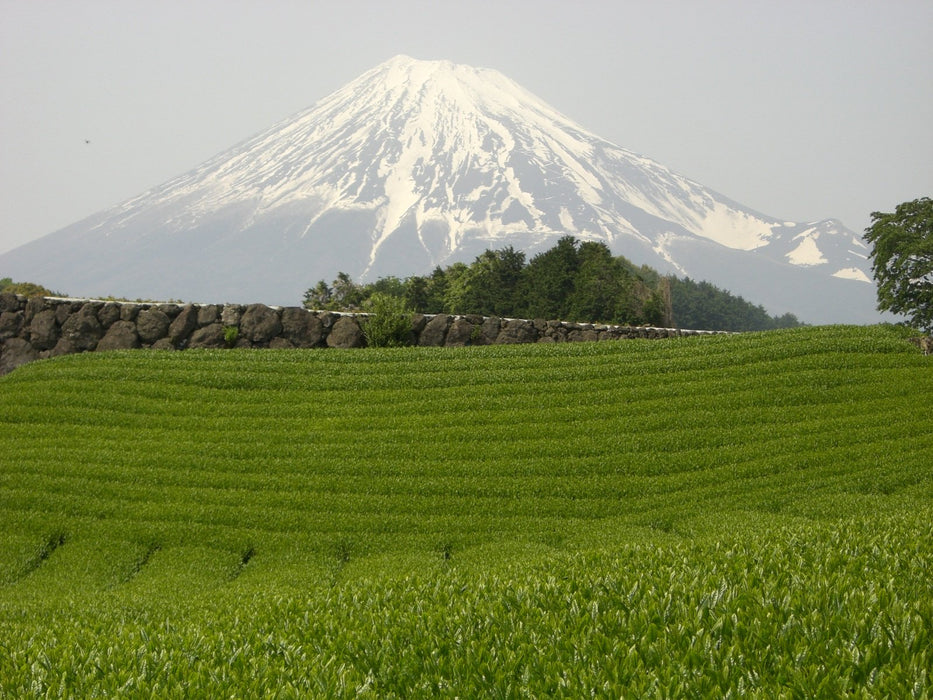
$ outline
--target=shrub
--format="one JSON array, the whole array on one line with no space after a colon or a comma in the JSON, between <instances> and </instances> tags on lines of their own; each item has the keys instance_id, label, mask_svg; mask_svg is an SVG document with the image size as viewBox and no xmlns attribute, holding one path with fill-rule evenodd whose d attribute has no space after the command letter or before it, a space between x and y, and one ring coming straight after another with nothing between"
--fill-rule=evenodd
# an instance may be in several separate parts
<instances>
[{"instance_id":1,"label":"shrub","mask_svg":"<svg viewBox=\"0 0 933 700\"><path fill-rule=\"evenodd\" d=\"M0 291L10 293L12 293L27 297L43 296L48 297L62 297L67 295L51 290L41 285L30 282L14 282L10 277L0 279Z\"/></svg>"},{"instance_id":2,"label":"shrub","mask_svg":"<svg viewBox=\"0 0 933 700\"><path fill-rule=\"evenodd\" d=\"M237 326L224 326L224 340L227 348L232 348L237 344L239 330Z\"/></svg>"},{"instance_id":3,"label":"shrub","mask_svg":"<svg viewBox=\"0 0 933 700\"><path fill-rule=\"evenodd\" d=\"M382 293L374 293L367 302L365 308L369 315L362 323L363 331L369 346L374 347L396 347L410 344L412 314L402 298Z\"/></svg>"}]
</instances>

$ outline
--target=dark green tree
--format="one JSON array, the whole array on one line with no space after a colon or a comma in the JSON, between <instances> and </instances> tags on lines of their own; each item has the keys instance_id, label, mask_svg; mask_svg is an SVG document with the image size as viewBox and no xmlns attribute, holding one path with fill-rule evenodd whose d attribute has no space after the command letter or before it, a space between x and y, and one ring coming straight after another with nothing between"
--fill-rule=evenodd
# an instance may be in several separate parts
<instances>
[{"instance_id":1,"label":"dark green tree","mask_svg":"<svg viewBox=\"0 0 933 700\"><path fill-rule=\"evenodd\" d=\"M445 309L445 299L448 282L446 271L438 265L427 280L426 295L426 307L422 313L443 313Z\"/></svg>"},{"instance_id":2,"label":"dark green tree","mask_svg":"<svg viewBox=\"0 0 933 700\"><path fill-rule=\"evenodd\" d=\"M736 296L705 281L696 282L688 278L671 278L671 296L674 318L680 328L715 330L744 331L754 331L793 327L801 325L794 314L787 313L780 317L771 317L762 306L756 306L740 297Z\"/></svg>"},{"instance_id":3,"label":"dark green tree","mask_svg":"<svg viewBox=\"0 0 933 700\"><path fill-rule=\"evenodd\" d=\"M427 313L426 309L428 302L428 278L421 276L413 276L406 279L405 286L404 300L408 308L420 313Z\"/></svg>"},{"instance_id":4,"label":"dark green tree","mask_svg":"<svg viewBox=\"0 0 933 700\"><path fill-rule=\"evenodd\" d=\"M555 246L533 257L523 271L519 287L519 302L517 312L525 317L555 319L568 319L569 304L579 263L577 241L573 236L564 236L558 240Z\"/></svg>"},{"instance_id":5,"label":"dark green tree","mask_svg":"<svg viewBox=\"0 0 933 700\"><path fill-rule=\"evenodd\" d=\"M865 230L865 238L873 247L870 255L874 277L878 284L877 294L879 310L907 316L912 324L927 331L933 331L933 199L924 197L897 205L895 213L871 212L872 225Z\"/></svg>"},{"instance_id":6,"label":"dark green tree","mask_svg":"<svg viewBox=\"0 0 933 700\"><path fill-rule=\"evenodd\" d=\"M355 311L360 309L362 303L370 295L366 290L355 283L346 272L339 272L337 277L329 286L324 280L320 280L316 285L305 292L303 304L305 308L320 310Z\"/></svg>"},{"instance_id":7,"label":"dark green tree","mask_svg":"<svg viewBox=\"0 0 933 700\"><path fill-rule=\"evenodd\" d=\"M304 294L303 305L306 309L315 310L319 310L328 309L332 299L333 293L329 285L322 279L313 287L308 289Z\"/></svg>"},{"instance_id":8,"label":"dark green tree","mask_svg":"<svg viewBox=\"0 0 933 700\"><path fill-rule=\"evenodd\" d=\"M445 313L460 313L454 310L462 306L461 299L464 295L468 283L469 267L464 263L460 262L456 262L446 268L444 278L443 309Z\"/></svg>"},{"instance_id":9,"label":"dark green tree","mask_svg":"<svg viewBox=\"0 0 933 700\"><path fill-rule=\"evenodd\" d=\"M613 257L608 247L602 242L582 242L577 252L577 268L568 302L567 317L579 321L604 322L613 323L622 321L619 311L623 301L632 291L632 279L619 260Z\"/></svg>"},{"instance_id":10,"label":"dark green tree","mask_svg":"<svg viewBox=\"0 0 933 700\"><path fill-rule=\"evenodd\" d=\"M494 316L512 316L515 311L515 291L524 267L524 253L516 251L511 247L498 250L487 250L475 259L469 267L451 281L447 295L449 312L458 314L473 313Z\"/></svg>"},{"instance_id":11,"label":"dark green tree","mask_svg":"<svg viewBox=\"0 0 933 700\"><path fill-rule=\"evenodd\" d=\"M430 276L413 276L406 279L404 285L404 298L408 307L414 312L429 314L444 313L446 309L445 304L445 297L448 284L446 271L438 266L434 270Z\"/></svg>"},{"instance_id":12,"label":"dark green tree","mask_svg":"<svg viewBox=\"0 0 933 700\"><path fill-rule=\"evenodd\" d=\"M365 286L363 290L365 299L369 299L376 293L404 299L407 287L407 283L396 276L386 276L378 279L374 282Z\"/></svg>"}]
</instances>

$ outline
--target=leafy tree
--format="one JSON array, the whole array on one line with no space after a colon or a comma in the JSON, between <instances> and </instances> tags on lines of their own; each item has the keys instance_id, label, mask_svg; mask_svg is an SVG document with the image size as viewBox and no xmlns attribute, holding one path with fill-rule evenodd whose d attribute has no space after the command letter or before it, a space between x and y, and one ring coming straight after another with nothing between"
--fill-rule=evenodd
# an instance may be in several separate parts
<instances>
[{"instance_id":1,"label":"leafy tree","mask_svg":"<svg viewBox=\"0 0 933 700\"><path fill-rule=\"evenodd\" d=\"M340 272L332 284L334 301L342 308L348 310L358 310L361 306L365 298L363 291L350 277L346 272Z\"/></svg>"},{"instance_id":2,"label":"leafy tree","mask_svg":"<svg viewBox=\"0 0 933 700\"><path fill-rule=\"evenodd\" d=\"M752 331L794 327L801 325L793 314L787 313L780 317L770 317L763 307L754 305L740 297L704 281L698 282L688 279L671 278L671 294L674 319L680 328L740 331Z\"/></svg>"},{"instance_id":3,"label":"leafy tree","mask_svg":"<svg viewBox=\"0 0 933 700\"><path fill-rule=\"evenodd\" d=\"M566 319L569 311L569 301L574 285L575 276L579 265L577 241L572 235L560 238L554 247L533 257L523 271L520 287L519 313L527 317L533 317L553 319Z\"/></svg>"},{"instance_id":4,"label":"leafy tree","mask_svg":"<svg viewBox=\"0 0 933 700\"><path fill-rule=\"evenodd\" d=\"M377 293L384 294L393 297L404 298L406 293L406 282L394 276L388 276L380 278L374 282L362 288L364 299L360 299L362 304L366 298L370 298Z\"/></svg>"},{"instance_id":5,"label":"leafy tree","mask_svg":"<svg viewBox=\"0 0 933 700\"><path fill-rule=\"evenodd\" d=\"M406 279L404 299L407 306L417 312L423 313L427 313L425 310L428 305L428 278L421 276L413 276Z\"/></svg>"},{"instance_id":6,"label":"leafy tree","mask_svg":"<svg viewBox=\"0 0 933 700\"><path fill-rule=\"evenodd\" d=\"M772 319L765 310L708 283L664 276L647 266L637 266L622 256L613 256L604 242L579 242L570 236L560 239L554 247L536 256L526 265L524 253L510 248L484 251L470 266L458 261L444 269L437 267L429 277L415 276L403 280L390 276L366 285L356 285L346 273L340 273L330 286L323 280L305 293L304 305L311 309L350 311L368 308L378 295L402 304L406 312L475 314L628 324L673 325L675 319L679 327L718 330L763 330L801 325L791 313ZM379 304L387 308L388 300L381 299Z\"/></svg>"},{"instance_id":7,"label":"leafy tree","mask_svg":"<svg viewBox=\"0 0 933 700\"><path fill-rule=\"evenodd\" d=\"M500 250L487 250L475 259L473 263L461 274L456 276L448 290L448 305L450 313L474 313L492 316L509 316L515 314L515 291L524 267L524 253L515 251L511 246Z\"/></svg>"},{"instance_id":8,"label":"leafy tree","mask_svg":"<svg viewBox=\"0 0 933 700\"><path fill-rule=\"evenodd\" d=\"M316 286L306 291L303 304L307 309L355 311L359 310L367 295L362 288L355 284L347 273L339 272L337 277L329 286L324 280L320 280Z\"/></svg>"},{"instance_id":9,"label":"leafy tree","mask_svg":"<svg viewBox=\"0 0 933 700\"><path fill-rule=\"evenodd\" d=\"M448 313L461 313L455 310L461 307L461 298L465 296L468 283L469 267L464 263L458 262L451 265L446 268L444 277L443 310Z\"/></svg>"},{"instance_id":10,"label":"leafy tree","mask_svg":"<svg viewBox=\"0 0 933 700\"><path fill-rule=\"evenodd\" d=\"M568 302L568 317L577 320L615 322L617 301L628 292L629 276L604 243L596 242L583 242L577 252L577 268Z\"/></svg>"},{"instance_id":11,"label":"leafy tree","mask_svg":"<svg viewBox=\"0 0 933 700\"><path fill-rule=\"evenodd\" d=\"M907 316L912 324L928 331L933 331L933 199L925 197L898 205L894 213L871 212L872 225L865 230L865 239L874 246L871 252L873 274L878 284L878 309Z\"/></svg>"},{"instance_id":12,"label":"leafy tree","mask_svg":"<svg viewBox=\"0 0 933 700\"><path fill-rule=\"evenodd\" d=\"M407 306L415 312L428 314L445 313L445 296L447 288L446 272L438 266L429 277L421 276L413 276L405 279L403 297Z\"/></svg>"},{"instance_id":13,"label":"leafy tree","mask_svg":"<svg viewBox=\"0 0 933 700\"><path fill-rule=\"evenodd\" d=\"M333 297L333 292L329 285L322 279L313 287L308 289L305 293L303 302L303 306L308 309L317 310L328 309Z\"/></svg>"},{"instance_id":14,"label":"leafy tree","mask_svg":"<svg viewBox=\"0 0 933 700\"><path fill-rule=\"evenodd\" d=\"M425 313L443 313L445 309L445 298L448 285L448 280L446 272L438 266L427 280L425 290L425 307L419 310Z\"/></svg>"}]
</instances>

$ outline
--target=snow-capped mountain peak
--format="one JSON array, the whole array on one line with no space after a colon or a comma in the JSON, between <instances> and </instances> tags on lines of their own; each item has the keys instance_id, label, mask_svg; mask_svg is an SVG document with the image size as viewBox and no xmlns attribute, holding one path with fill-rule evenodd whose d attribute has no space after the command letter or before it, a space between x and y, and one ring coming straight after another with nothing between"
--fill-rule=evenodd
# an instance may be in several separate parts
<instances>
[{"instance_id":1,"label":"snow-capped mountain peak","mask_svg":"<svg viewBox=\"0 0 933 700\"><path fill-rule=\"evenodd\" d=\"M397 56L372 69L304 111L239 144L180 177L61 232L88 248L96 240L124 251L135 273L124 277L99 262L60 278L38 275L44 282L79 292L205 297L249 293L253 300L295 304L314 281L345 271L356 277L423 274L436 266L473 258L484 249L510 245L531 254L547 248L563 235L604 242L615 252L638 262L713 282L781 312L794 309L772 285L759 290L743 268L765 265L769 273L751 276L759 280L780 277L777 270L805 271L814 279L868 280L864 244L835 221L793 225L749 210L647 158L598 137L495 70ZM149 268L178 248L206 252L227 271L212 278L203 267L181 268L168 277Z\"/></svg>"}]
</instances>

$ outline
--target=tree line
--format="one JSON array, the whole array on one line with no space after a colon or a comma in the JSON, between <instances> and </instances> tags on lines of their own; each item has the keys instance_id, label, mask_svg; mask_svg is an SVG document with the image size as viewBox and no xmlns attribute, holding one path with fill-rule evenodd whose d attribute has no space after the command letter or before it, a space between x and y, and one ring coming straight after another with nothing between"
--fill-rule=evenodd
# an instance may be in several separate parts
<instances>
[{"instance_id":1,"label":"tree line","mask_svg":"<svg viewBox=\"0 0 933 700\"><path fill-rule=\"evenodd\" d=\"M775 329L802 325L792 313L773 318L766 310L709 283L662 275L648 266L637 266L623 256L613 256L604 242L580 241L567 235L549 249L526 260L525 254L510 247L497 250L487 249L470 264L458 262L444 268L438 267L429 275L401 278L389 276L368 284L357 284L343 271L329 284L323 279L305 293L304 306L313 309L347 311L368 311L376 301L391 298L403 303L409 312L425 313L474 314L503 317L560 319L565 321L742 331Z\"/></svg>"}]
</instances>

